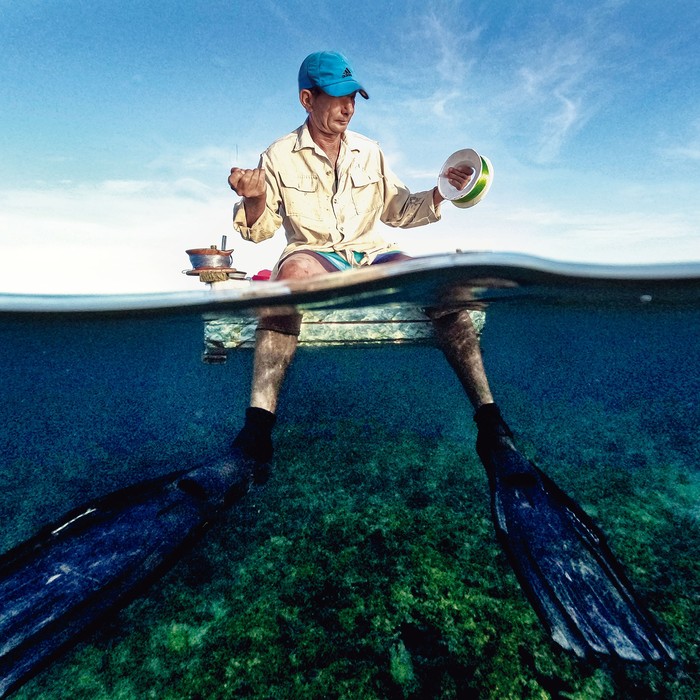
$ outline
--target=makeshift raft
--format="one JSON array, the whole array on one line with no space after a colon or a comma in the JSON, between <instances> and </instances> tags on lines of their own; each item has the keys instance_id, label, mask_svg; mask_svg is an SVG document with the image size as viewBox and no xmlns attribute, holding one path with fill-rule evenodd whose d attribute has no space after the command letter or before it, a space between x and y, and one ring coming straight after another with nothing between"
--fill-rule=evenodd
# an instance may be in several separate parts
<instances>
[{"instance_id":1,"label":"makeshift raft","mask_svg":"<svg viewBox=\"0 0 700 700\"><path fill-rule=\"evenodd\" d=\"M300 346L374 345L386 343L399 344L432 344L435 340L432 325L420 307L402 303L362 308L342 309L298 309L303 315L299 339ZM239 349L254 347L258 319L256 315L238 316L225 314L219 317L206 319L204 325L204 348L202 359L205 363L218 364L226 361L228 352ZM267 284L263 281L252 281L242 272L232 267L231 250L225 250L225 238L220 249L213 245L209 248L188 250L193 269L182 272L191 276L196 276L215 292L220 289L247 287L252 284ZM470 311L476 330L480 333L485 321L485 314L481 311ZM259 272L252 280L262 279Z\"/></svg>"}]
</instances>

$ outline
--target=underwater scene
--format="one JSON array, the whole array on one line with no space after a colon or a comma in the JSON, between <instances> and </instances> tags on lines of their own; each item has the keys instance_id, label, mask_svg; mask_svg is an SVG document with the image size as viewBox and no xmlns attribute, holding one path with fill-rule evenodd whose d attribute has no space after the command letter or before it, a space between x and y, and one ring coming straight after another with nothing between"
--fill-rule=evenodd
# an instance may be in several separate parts
<instances>
[{"instance_id":1,"label":"underwater scene","mask_svg":"<svg viewBox=\"0 0 700 700\"><path fill-rule=\"evenodd\" d=\"M505 298L487 305L481 344L490 385L522 451L582 506L602 529L640 597L673 644L680 661L669 667L578 658L555 645L526 599L494 534L487 475L476 453L473 409L440 351L430 343L300 347L284 386L274 434L275 455L271 477L218 517L201 539L125 608L107 618L11 696L24 699L415 698L700 698L700 347L700 308L695 297L619 303L610 289L602 301L577 301L573 296ZM0 317L0 345L3 398L0 408L0 551L7 551L82 503L144 480L222 458L240 428L249 399L253 353L250 347L229 351L225 363L202 362L204 321L200 312L89 314L12 314Z\"/></svg>"}]
</instances>

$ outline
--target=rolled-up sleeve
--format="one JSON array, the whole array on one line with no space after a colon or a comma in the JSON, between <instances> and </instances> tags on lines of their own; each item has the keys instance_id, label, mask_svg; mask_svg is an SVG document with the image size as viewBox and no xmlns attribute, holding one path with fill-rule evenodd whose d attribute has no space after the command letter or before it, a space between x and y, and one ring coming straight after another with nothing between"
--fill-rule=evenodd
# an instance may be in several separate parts
<instances>
[{"instance_id":1,"label":"rolled-up sleeve","mask_svg":"<svg viewBox=\"0 0 700 700\"><path fill-rule=\"evenodd\" d=\"M433 200L433 190L415 193L411 193L403 183L393 172L385 162L382 153L381 160L381 166L384 183L384 205L381 217L382 222L392 227L409 228L423 225L439 221L441 217L439 205L435 206Z\"/></svg>"}]
</instances>

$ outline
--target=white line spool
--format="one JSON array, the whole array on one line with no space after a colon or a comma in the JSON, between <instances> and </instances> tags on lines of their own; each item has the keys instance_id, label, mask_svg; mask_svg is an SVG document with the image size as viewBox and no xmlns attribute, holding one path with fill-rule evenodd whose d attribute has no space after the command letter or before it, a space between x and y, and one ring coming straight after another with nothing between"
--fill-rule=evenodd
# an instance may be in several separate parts
<instances>
[{"instance_id":1,"label":"white line spool","mask_svg":"<svg viewBox=\"0 0 700 700\"><path fill-rule=\"evenodd\" d=\"M490 161L472 149L462 149L452 154L447 160L441 169L438 178L438 189L441 195L459 208L467 208L475 205L485 197L491 185L493 177L493 168ZM463 189L458 190L450 183L445 175L448 168L462 166L471 167L474 172L469 181Z\"/></svg>"}]
</instances>

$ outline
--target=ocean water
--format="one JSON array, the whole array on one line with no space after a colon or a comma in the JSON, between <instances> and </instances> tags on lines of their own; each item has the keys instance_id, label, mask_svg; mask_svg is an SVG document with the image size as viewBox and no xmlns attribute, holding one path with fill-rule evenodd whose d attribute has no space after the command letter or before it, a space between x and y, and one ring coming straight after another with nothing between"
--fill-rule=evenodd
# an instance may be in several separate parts
<instances>
[{"instance_id":1,"label":"ocean water","mask_svg":"<svg viewBox=\"0 0 700 700\"><path fill-rule=\"evenodd\" d=\"M674 669L578 661L552 644L524 597L494 537L486 476L474 450L475 430L468 402L439 350L430 345L300 348L285 385L275 431L275 470L267 485L253 489L198 545L148 591L16 693L17 698L578 698L695 698L700 696L700 398L700 312L695 285L679 282L665 298L640 299L623 284L610 283L593 301L564 280L556 290L499 296L489 304L481 344L492 389L523 451L584 507L601 526L643 600L665 627L684 662ZM252 361L251 349L230 351L225 365L204 364L202 310L181 311L116 314L16 313L0 317L0 362L4 400L0 405L0 550L7 550L80 503L140 480L216 459L227 450L247 407Z\"/></svg>"}]
</instances>

